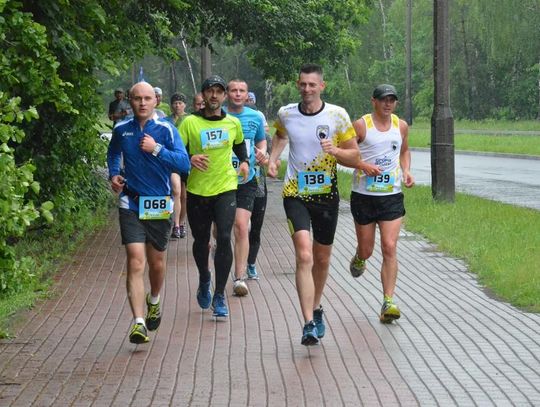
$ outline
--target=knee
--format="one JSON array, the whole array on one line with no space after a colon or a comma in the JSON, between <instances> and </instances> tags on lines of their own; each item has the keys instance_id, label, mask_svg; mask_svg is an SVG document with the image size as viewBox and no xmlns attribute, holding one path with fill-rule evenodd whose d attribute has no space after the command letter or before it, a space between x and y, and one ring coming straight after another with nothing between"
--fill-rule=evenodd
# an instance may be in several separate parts
<instances>
[{"instance_id":1,"label":"knee","mask_svg":"<svg viewBox=\"0 0 540 407\"><path fill-rule=\"evenodd\" d=\"M137 256L130 256L128 259L128 271L131 273L140 273L144 272L145 263L144 262L144 258Z\"/></svg>"},{"instance_id":2,"label":"knee","mask_svg":"<svg viewBox=\"0 0 540 407\"><path fill-rule=\"evenodd\" d=\"M382 253L384 258L389 258L394 257L396 256L397 248L397 241L395 240L387 240L381 242L381 247Z\"/></svg>"},{"instance_id":3,"label":"knee","mask_svg":"<svg viewBox=\"0 0 540 407\"><path fill-rule=\"evenodd\" d=\"M248 225L240 222L241 223L235 223L234 229L235 231L235 237L240 238L246 238L248 235Z\"/></svg>"},{"instance_id":4,"label":"knee","mask_svg":"<svg viewBox=\"0 0 540 407\"><path fill-rule=\"evenodd\" d=\"M323 268L328 268L330 263L330 256L326 255L316 255L314 258L314 263Z\"/></svg>"},{"instance_id":5,"label":"knee","mask_svg":"<svg viewBox=\"0 0 540 407\"><path fill-rule=\"evenodd\" d=\"M313 256L312 255L311 250L306 249L302 249L297 251L296 256L296 261L298 265L308 265L312 264L313 260Z\"/></svg>"}]
</instances>

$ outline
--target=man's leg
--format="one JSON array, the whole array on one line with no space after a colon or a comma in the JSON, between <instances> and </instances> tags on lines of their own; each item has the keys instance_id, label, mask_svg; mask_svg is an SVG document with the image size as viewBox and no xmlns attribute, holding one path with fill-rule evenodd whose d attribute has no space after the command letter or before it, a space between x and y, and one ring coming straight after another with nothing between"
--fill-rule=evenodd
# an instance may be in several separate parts
<instances>
[{"instance_id":1,"label":"man's leg","mask_svg":"<svg viewBox=\"0 0 540 407\"><path fill-rule=\"evenodd\" d=\"M313 314L315 294L315 286L312 272L313 266L313 252L312 243L309 230L300 230L294 233L292 237L295 249L296 263L296 286L299 297L302 314L306 323L313 319Z\"/></svg>"},{"instance_id":2,"label":"man's leg","mask_svg":"<svg viewBox=\"0 0 540 407\"><path fill-rule=\"evenodd\" d=\"M372 223L365 225L361 225L355 222L355 227L357 239L357 243L356 254L360 259L365 260L371 257L374 249L375 241L376 227L376 223Z\"/></svg>"},{"instance_id":3,"label":"man's leg","mask_svg":"<svg viewBox=\"0 0 540 407\"><path fill-rule=\"evenodd\" d=\"M160 251L156 249L150 244L146 244L146 253L149 266L149 279L151 288L150 293L152 297L157 297L160 293L164 283L165 274L166 270L166 251Z\"/></svg>"},{"instance_id":4,"label":"man's leg","mask_svg":"<svg viewBox=\"0 0 540 407\"><path fill-rule=\"evenodd\" d=\"M381 271L381 278L384 296L393 297L397 279L398 268L397 255L397 243L402 222L402 218L391 221L382 221L378 222L381 236L381 244L383 259Z\"/></svg>"},{"instance_id":5,"label":"man's leg","mask_svg":"<svg viewBox=\"0 0 540 407\"><path fill-rule=\"evenodd\" d=\"M380 320L384 323L390 323L394 320L400 318L400 312L399 307L395 304L393 299L397 278L398 269L397 256L397 242L402 218L390 221L378 221L381 238L381 242L383 259L381 271L381 278L384 296L380 314Z\"/></svg>"},{"instance_id":6,"label":"man's leg","mask_svg":"<svg viewBox=\"0 0 540 407\"><path fill-rule=\"evenodd\" d=\"M236 210L236 195L235 191L230 191L222 194L218 197L214 207L214 216L216 235L216 249L214 261L214 265L216 272L216 293L223 294L231 268L233 259L233 254L231 246L231 232L235 220Z\"/></svg>"},{"instance_id":7,"label":"man's leg","mask_svg":"<svg viewBox=\"0 0 540 407\"><path fill-rule=\"evenodd\" d=\"M210 307L211 299L211 293L210 289L211 281L211 276L208 259L209 251L208 245L210 237L210 231L212 224L212 213L208 199L194 194L187 194L187 216L194 241L193 242L192 250L199 274L199 283L196 297L199 305L202 309L206 309Z\"/></svg>"},{"instance_id":8,"label":"man's leg","mask_svg":"<svg viewBox=\"0 0 540 407\"><path fill-rule=\"evenodd\" d=\"M145 256L145 243L130 243L125 245L127 257L127 273L126 284L128 299L132 312L134 318L144 318L144 299L145 301L144 282Z\"/></svg>"},{"instance_id":9,"label":"man's leg","mask_svg":"<svg viewBox=\"0 0 540 407\"><path fill-rule=\"evenodd\" d=\"M251 216L251 212L243 208L237 208L236 213L234 226L235 238L234 253L235 265L235 269L234 273L235 279L240 279L243 277L247 261L249 250L249 223Z\"/></svg>"},{"instance_id":10,"label":"man's leg","mask_svg":"<svg viewBox=\"0 0 540 407\"><path fill-rule=\"evenodd\" d=\"M180 199L181 205L179 223L182 227L183 224L185 226L186 217L187 213L186 205L187 195L186 188L186 184L183 180L181 183L181 190Z\"/></svg>"},{"instance_id":11,"label":"man's leg","mask_svg":"<svg viewBox=\"0 0 540 407\"><path fill-rule=\"evenodd\" d=\"M313 244L313 263L312 272L314 284L314 300L312 306L312 310L317 309L320 305L321 299L328 275L331 253L333 245L324 245L314 241Z\"/></svg>"},{"instance_id":12,"label":"man's leg","mask_svg":"<svg viewBox=\"0 0 540 407\"><path fill-rule=\"evenodd\" d=\"M216 283L214 294L212 301L213 315L216 317L227 317L229 314L227 305L225 299L225 288L231 268L233 259L233 252L231 246L231 234L236 212L236 194L234 190L218 195L214 208L215 230L216 228L216 249L214 261Z\"/></svg>"},{"instance_id":13,"label":"man's leg","mask_svg":"<svg viewBox=\"0 0 540 407\"><path fill-rule=\"evenodd\" d=\"M173 228L172 232L171 237L176 239L180 237L179 224L180 226L180 214L182 209L181 194L181 184L180 175L173 173L171 175L171 184L174 204L173 219Z\"/></svg>"},{"instance_id":14,"label":"man's leg","mask_svg":"<svg viewBox=\"0 0 540 407\"><path fill-rule=\"evenodd\" d=\"M249 251L247 261L247 273L249 279L259 279L255 264L260 246L261 231L263 224L266 208L267 198L265 189L265 195L262 197L256 197L254 201L254 205L250 220L249 241Z\"/></svg>"}]
</instances>

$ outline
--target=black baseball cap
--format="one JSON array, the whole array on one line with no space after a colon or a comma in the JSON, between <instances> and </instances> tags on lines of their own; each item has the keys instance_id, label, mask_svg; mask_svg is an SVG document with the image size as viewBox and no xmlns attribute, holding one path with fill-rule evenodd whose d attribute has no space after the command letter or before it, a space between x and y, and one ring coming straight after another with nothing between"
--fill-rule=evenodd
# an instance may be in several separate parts
<instances>
[{"instance_id":1,"label":"black baseball cap","mask_svg":"<svg viewBox=\"0 0 540 407\"><path fill-rule=\"evenodd\" d=\"M224 79L218 75L212 75L205 80L202 85L201 90L203 92L207 89L213 86L217 85L223 88L223 90L226 90L227 86L227 85Z\"/></svg>"},{"instance_id":2,"label":"black baseball cap","mask_svg":"<svg viewBox=\"0 0 540 407\"><path fill-rule=\"evenodd\" d=\"M397 92L394 86L387 84L382 84L377 86L374 90L372 95L374 99L381 99L387 96L393 96L397 99L398 99Z\"/></svg>"}]
</instances>

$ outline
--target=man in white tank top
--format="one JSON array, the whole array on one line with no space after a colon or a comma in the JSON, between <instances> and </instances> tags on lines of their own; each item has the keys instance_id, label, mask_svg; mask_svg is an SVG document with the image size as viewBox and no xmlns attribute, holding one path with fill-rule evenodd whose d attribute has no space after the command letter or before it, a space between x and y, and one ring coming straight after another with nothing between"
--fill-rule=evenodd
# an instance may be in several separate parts
<instances>
[{"instance_id":1,"label":"man in white tank top","mask_svg":"<svg viewBox=\"0 0 540 407\"><path fill-rule=\"evenodd\" d=\"M358 277L365 271L366 261L372 254L375 242L376 225L380 230L383 261L381 271L381 277L384 295L380 318L383 323L389 323L400 317L400 310L393 300L398 271L397 252L397 244L400 228L405 211L401 186L410 187L414 186L414 179L410 172L411 157L408 145L408 124L393 114L397 104L397 94L393 85L383 84L376 87L371 98L373 113L365 115L353 123L363 163L360 168L354 171L351 192L351 211L354 218L358 244L356 252L350 263L350 270L353 277Z\"/></svg>"}]
</instances>

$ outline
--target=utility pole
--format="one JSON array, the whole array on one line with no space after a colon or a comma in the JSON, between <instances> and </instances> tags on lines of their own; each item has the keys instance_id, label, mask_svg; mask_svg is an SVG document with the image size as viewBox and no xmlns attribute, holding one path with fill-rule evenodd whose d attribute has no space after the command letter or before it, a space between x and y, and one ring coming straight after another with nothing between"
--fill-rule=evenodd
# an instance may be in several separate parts
<instances>
[{"instance_id":1,"label":"utility pole","mask_svg":"<svg viewBox=\"0 0 540 407\"><path fill-rule=\"evenodd\" d=\"M406 27L406 75L405 98L405 119L409 126L413 124L412 103L412 49L411 51L412 43L412 0L407 0Z\"/></svg>"},{"instance_id":2,"label":"utility pole","mask_svg":"<svg viewBox=\"0 0 540 407\"><path fill-rule=\"evenodd\" d=\"M435 85L434 94L434 108L431 120L431 162L432 184L432 195L435 200L454 202L455 196L454 138L454 126L452 113L450 108L449 93L449 67L450 47L449 24L449 5L447 0L434 0L434 57L433 68Z\"/></svg>"}]
</instances>

